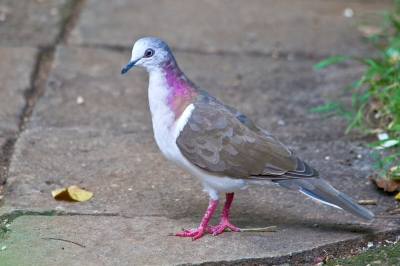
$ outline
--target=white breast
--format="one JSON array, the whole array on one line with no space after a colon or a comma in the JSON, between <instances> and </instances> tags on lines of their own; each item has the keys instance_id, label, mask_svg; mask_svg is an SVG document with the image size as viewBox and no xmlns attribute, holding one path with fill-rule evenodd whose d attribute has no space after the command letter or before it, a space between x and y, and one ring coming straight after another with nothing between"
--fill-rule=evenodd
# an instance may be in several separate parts
<instances>
[{"instance_id":1,"label":"white breast","mask_svg":"<svg viewBox=\"0 0 400 266\"><path fill-rule=\"evenodd\" d=\"M176 150L178 149L175 143L177 137L184 124L179 128L176 126L182 119L175 120L174 114L166 104L169 93L165 78L165 74L162 72L154 73L154 70L150 74L150 80L148 94L149 92L149 102L152 119L153 128L155 140L161 151L167 159L174 161L176 164Z\"/></svg>"}]
</instances>

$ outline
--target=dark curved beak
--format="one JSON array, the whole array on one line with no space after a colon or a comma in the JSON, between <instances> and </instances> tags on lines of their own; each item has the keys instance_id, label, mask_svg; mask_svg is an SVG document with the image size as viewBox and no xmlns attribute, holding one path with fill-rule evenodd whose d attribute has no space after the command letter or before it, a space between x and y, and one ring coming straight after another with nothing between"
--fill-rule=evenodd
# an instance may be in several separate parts
<instances>
[{"instance_id":1,"label":"dark curved beak","mask_svg":"<svg viewBox=\"0 0 400 266\"><path fill-rule=\"evenodd\" d=\"M122 68L121 73L121 75L127 73L125 72L129 72L127 71L132 68L140 59L137 59L137 60L129 62L126 66Z\"/></svg>"}]
</instances>

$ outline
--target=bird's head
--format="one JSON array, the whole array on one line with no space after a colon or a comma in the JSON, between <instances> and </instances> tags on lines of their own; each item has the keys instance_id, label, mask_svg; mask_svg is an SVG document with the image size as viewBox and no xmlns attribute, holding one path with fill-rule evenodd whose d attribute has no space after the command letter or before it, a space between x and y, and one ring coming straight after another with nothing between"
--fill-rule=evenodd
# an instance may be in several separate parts
<instances>
[{"instance_id":1,"label":"bird's head","mask_svg":"<svg viewBox=\"0 0 400 266\"><path fill-rule=\"evenodd\" d=\"M173 57L167 44L163 40L156 38L149 37L145 37L138 40L134 45L132 50L132 54L131 61L121 70L121 74L125 73L131 68L136 65L145 67L148 71L153 67L157 67L161 65L169 60Z\"/></svg>"}]
</instances>

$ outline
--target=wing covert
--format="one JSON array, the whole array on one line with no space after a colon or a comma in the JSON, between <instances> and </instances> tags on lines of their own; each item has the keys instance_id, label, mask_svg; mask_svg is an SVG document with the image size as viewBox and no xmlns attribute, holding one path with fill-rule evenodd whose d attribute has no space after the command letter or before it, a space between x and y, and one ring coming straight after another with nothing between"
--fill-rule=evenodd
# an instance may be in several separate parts
<instances>
[{"instance_id":1,"label":"wing covert","mask_svg":"<svg viewBox=\"0 0 400 266\"><path fill-rule=\"evenodd\" d=\"M213 98L206 97L201 101L193 103L194 107L192 113L177 139L176 143L184 156L190 161L204 170L235 178L271 178L282 175L290 171L296 170L298 166L298 158L283 144L276 138L249 119L244 115ZM300 165L303 169L305 165Z\"/></svg>"}]
</instances>

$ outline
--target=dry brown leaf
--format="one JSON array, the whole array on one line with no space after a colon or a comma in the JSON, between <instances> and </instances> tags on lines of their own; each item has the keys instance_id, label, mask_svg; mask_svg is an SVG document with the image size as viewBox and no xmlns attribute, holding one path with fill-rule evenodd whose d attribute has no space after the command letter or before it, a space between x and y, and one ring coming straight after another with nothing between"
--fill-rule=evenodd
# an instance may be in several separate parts
<instances>
[{"instance_id":1,"label":"dry brown leaf","mask_svg":"<svg viewBox=\"0 0 400 266\"><path fill-rule=\"evenodd\" d=\"M378 187L382 188L386 191L391 192L395 191L398 186L397 181L389 178L382 177L378 179L373 179L373 180Z\"/></svg>"},{"instance_id":2,"label":"dry brown leaf","mask_svg":"<svg viewBox=\"0 0 400 266\"><path fill-rule=\"evenodd\" d=\"M382 188L386 191L391 192L395 191L400 184L400 180L396 180L383 176L385 177L380 177L377 179L370 178L370 180L374 182L378 187Z\"/></svg>"},{"instance_id":3,"label":"dry brown leaf","mask_svg":"<svg viewBox=\"0 0 400 266\"><path fill-rule=\"evenodd\" d=\"M89 200L93 195L93 193L89 191L84 190L79 187L75 185L72 185L71 187L58 189L52 191L52 195L54 199L58 200L71 201L78 201L80 202Z\"/></svg>"}]
</instances>

